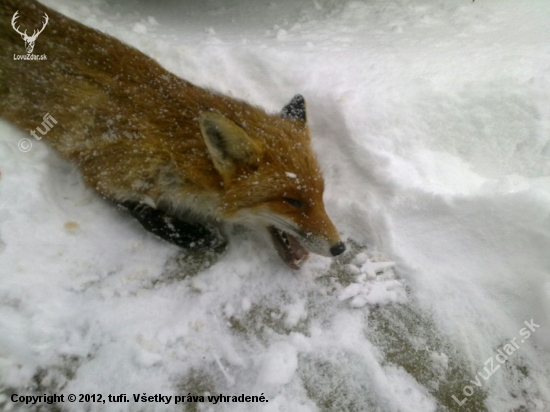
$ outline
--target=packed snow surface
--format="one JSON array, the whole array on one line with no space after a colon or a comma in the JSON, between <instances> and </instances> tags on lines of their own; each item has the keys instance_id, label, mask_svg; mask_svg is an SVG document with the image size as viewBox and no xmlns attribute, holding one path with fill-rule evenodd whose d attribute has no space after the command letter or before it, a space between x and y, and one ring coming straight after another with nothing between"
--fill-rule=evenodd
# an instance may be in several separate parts
<instances>
[{"instance_id":1,"label":"packed snow surface","mask_svg":"<svg viewBox=\"0 0 550 412\"><path fill-rule=\"evenodd\" d=\"M231 411L550 411L550 3L546 0L369 0L361 1L307 0L172 2L47 0L46 5L140 49L174 73L194 83L261 106L276 113L298 92L306 97L313 144L326 177L326 209L348 243L348 252L336 260L313 256L299 272L286 269L262 235L236 227L226 251L197 257L159 240L85 186L77 170L43 143L31 139L32 149L22 153L17 143L29 133L0 120L0 410L128 411L216 410ZM11 395L102 394L104 402L84 402L28 405L12 402ZM269 402L209 401L207 396L262 396ZM135 401L133 395L172 396L170 403ZM108 395L127 394L128 403L109 402ZM194 402L188 395L205 397L204 402Z\"/></svg>"}]
</instances>

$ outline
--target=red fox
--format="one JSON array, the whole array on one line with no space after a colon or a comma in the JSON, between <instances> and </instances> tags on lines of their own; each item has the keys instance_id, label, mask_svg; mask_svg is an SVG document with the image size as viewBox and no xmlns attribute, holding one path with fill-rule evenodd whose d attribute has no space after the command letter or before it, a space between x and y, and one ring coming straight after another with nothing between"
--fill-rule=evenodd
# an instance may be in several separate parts
<instances>
[{"instance_id":1,"label":"red fox","mask_svg":"<svg viewBox=\"0 0 550 412\"><path fill-rule=\"evenodd\" d=\"M27 131L39 131L50 144L65 157L77 165L87 183L106 198L124 207L148 230L162 238L183 247L211 246L217 242L216 228L224 223L258 227L268 232L280 257L292 268L299 268L310 252L326 256L336 256L344 252L346 247L325 210L323 201L324 181L315 155L311 148L304 98L297 94L280 114L269 114L255 106L196 86L170 73L149 57L114 38L80 24L32 0L2 0L0 7L0 116ZM49 117L57 122L44 134L38 126ZM33 48L42 60L17 57L26 52L31 57ZM27 30L34 30L35 36L26 36Z\"/></svg>"}]
</instances>

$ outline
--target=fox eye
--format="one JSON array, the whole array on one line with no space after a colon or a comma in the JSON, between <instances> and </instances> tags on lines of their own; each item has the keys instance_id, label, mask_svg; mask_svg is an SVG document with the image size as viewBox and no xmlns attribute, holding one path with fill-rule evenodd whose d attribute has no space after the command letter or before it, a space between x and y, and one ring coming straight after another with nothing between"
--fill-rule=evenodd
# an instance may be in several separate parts
<instances>
[{"instance_id":1,"label":"fox eye","mask_svg":"<svg viewBox=\"0 0 550 412\"><path fill-rule=\"evenodd\" d=\"M285 197L283 198L284 202L285 202L296 208L301 208L304 206L304 202L300 200L292 198Z\"/></svg>"}]
</instances>

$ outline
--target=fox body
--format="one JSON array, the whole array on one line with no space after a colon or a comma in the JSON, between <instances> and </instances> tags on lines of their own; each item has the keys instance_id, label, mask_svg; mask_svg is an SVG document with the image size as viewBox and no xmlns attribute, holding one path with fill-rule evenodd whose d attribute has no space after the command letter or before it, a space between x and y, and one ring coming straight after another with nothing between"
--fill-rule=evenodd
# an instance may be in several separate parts
<instances>
[{"instance_id":1,"label":"fox body","mask_svg":"<svg viewBox=\"0 0 550 412\"><path fill-rule=\"evenodd\" d=\"M345 247L325 210L323 202L324 181L317 161L311 147L304 100L299 94L279 114L269 114L255 106L196 86L172 74L141 52L109 36L82 25L32 0L4 0L0 6L0 116L25 130L37 129L48 112L57 122L44 137L62 155L77 165L87 183L105 197L128 208L150 231L177 244L191 246L210 235L209 225L216 222L235 223L267 229L281 258L291 267L297 268L310 251L327 256L334 256L343 252ZM38 61L16 60L14 56L25 51L20 34L10 22L17 11L18 24L31 30L42 25L46 14L48 24L36 41L35 52L48 58Z\"/></svg>"}]
</instances>

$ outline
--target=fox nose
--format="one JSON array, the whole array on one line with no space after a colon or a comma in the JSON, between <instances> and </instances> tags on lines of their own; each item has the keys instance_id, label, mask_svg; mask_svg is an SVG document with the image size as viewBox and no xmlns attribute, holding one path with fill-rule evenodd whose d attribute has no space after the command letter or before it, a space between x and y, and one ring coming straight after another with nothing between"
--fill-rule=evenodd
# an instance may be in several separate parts
<instances>
[{"instance_id":1,"label":"fox nose","mask_svg":"<svg viewBox=\"0 0 550 412\"><path fill-rule=\"evenodd\" d=\"M340 241L340 242L337 243L330 248L330 251L333 256L337 256L343 253L346 249L346 247L344 243Z\"/></svg>"}]
</instances>

